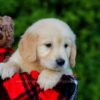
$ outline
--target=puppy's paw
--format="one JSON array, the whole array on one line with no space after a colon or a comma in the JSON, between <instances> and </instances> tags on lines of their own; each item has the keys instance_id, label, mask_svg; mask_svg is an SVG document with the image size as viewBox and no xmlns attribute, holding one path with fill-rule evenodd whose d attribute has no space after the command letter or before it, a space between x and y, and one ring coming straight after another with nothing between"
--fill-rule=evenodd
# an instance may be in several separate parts
<instances>
[{"instance_id":1,"label":"puppy's paw","mask_svg":"<svg viewBox=\"0 0 100 100\"><path fill-rule=\"evenodd\" d=\"M19 68L12 65L10 65L6 63L1 63L0 66L0 75L2 79L11 78L15 73L19 71Z\"/></svg>"},{"instance_id":2,"label":"puppy's paw","mask_svg":"<svg viewBox=\"0 0 100 100\"><path fill-rule=\"evenodd\" d=\"M59 81L62 75L61 73L57 72L48 71L46 70L47 71L42 71L39 76L37 82L40 86L40 88L45 90L50 89L52 89L55 85L56 87L56 85Z\"/></svg>"}]
</instances>

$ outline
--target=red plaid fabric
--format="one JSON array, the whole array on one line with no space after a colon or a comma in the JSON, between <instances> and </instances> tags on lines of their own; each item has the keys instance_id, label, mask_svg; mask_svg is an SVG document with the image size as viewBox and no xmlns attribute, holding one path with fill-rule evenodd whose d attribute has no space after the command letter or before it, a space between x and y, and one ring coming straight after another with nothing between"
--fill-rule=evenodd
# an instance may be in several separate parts
<instances>
[{"instance_id":1,"label":"red plaid fabric","mask_svg":"<svg viewBox=\"0 0 100 100\"><path fill-rule=\"evenodd\" d=\"M63 84L67 83L62 81L64 80L60 81L60 83L53 89L49 89L45 91L41 90L39 86L36 82L39 74L37 71L33 71L29 74L24 72L25 73L15 74L12 78L8 79L7 78L4 82L3 80L2 86L0 86L0 100L66 100L66 96L62 96L62 92L64 92L65 85ZM3 90L2 88L3 86Z\"/></svg>"},{"instance_id":2,"label":"red plaid fabric","mask_svg":"<svg viewBox=\"0 0 100 100\"><path fill-rule=\"evenodd\" d=\"M5 57L5 55L4 55L7 51L8 50L4 48L0 48L0 62L3 62Z\"/></svg>"},{"instance_id":3,"label":"red plaid fabric","mask_svg":"<svg viewBox=\"0 0 100 100\"><path fill-rule=\"evenodd\" d=\"M14 49L12 48L0 48L0 62L3 62L7 56L11 56L11 55L14 51Z\"/></svg>"}]
</instances>

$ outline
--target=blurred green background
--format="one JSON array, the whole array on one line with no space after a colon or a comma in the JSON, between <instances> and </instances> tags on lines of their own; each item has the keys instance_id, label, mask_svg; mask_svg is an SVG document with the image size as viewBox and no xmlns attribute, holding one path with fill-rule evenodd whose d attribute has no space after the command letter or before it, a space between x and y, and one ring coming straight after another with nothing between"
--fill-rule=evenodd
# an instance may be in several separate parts
<instances>
[{"instance_id":1,"label":"blurred green background","mask_svg":"<svg viewBox=\"0 0 100 100\"><path fill-rule=\"evenodd\" d=\"M7 15L11 16L14 20L15 24L15 32L14 36L15 38L15 42L13 46L15 49L17 46L17 44L20 38L21 34L23 34L27 27L39 19L43 18L52 17L58 18L68 23L75 33L77 37L77 41L76 39L77 45L77 57L76 62L77 60L76 68L74 68L74 70L77 75L79 83L78 89L78 93L77 100L100 100L100 0L0 0L0 16Z\"/></svg>"}]
</instances>

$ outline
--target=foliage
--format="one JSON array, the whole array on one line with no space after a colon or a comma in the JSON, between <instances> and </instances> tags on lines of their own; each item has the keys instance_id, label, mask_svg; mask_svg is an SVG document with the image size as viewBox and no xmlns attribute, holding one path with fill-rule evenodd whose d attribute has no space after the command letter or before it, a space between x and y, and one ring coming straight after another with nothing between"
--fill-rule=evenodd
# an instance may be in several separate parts
<instances>
[{"instance_id":1,"label":"foliage","mask_svg":"<svg viewBox=\"0 0 100 100\"><path fill-rule=\"evenodd\" d=\"M7 15L12 16L15 22L15 32L14 37L15 35L15 41L14 45L15 49L16 47L21 35L23 34L27 27L39 19L44 18L50 17L54 17L59 18L63 20L69 24L76 34L77 38L76 43L77 41L77 62L76 67L74 70L77 75L79 78L79 84L77 100L99 100L100 98L100 84L99 86L100 80L100 35L100 1L98 0L72 0L74 1L70 0L10 0L6 1L4 0L0 0L0 15Z\"/></svg>"}]
</instances>

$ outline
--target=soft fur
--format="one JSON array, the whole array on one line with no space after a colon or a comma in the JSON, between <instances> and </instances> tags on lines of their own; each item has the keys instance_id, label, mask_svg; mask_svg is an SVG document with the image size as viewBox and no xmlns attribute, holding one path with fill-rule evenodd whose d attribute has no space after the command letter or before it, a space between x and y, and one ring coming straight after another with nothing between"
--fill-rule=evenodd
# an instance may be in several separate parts
<instances>
[{"instance_id":1,"label":"soft fur","mask_svg":"<svg viewBox=\"0 0 100 100\"><path fill-rule=\"evenodd\" d=\"M37 81L41 88L45 89L53 88L58 82L63 74L72 74L72 72L69 66L74 66L75 64L76 50L75 39L75 35L67 24L60 20L52 18L47 18L49 19L43 19L38 21L28 28L22 37L19 43L18 48L14 54L11 57L7 63L1 63L0 66L0 74L3 79L7 78L5 77L10 77L17 72L29 72L29 74L32 70L36 70L40 72L40 73L39 77ZM57 58L61 58L65 60L65 64L62 66L58 66L56 63L56 59L59 59ZM66 43L68 46L65 48ZM51 43L51 47L46 45L50 45Z\"/></svg>"},{"instance_id":2,"label":"soft fur","mask_svg":"<svg viewBox=\"0 0 100 100\"><path fill-rule=\"evenodd\" d=\"M14 25L12 18L8 16L5 16L1 17L0 15L0 48L3 47L8 48L12 47L12 44L14 40L13 34L14 32L14 27L13 29Z\"/></svg>"}]
</instances>

